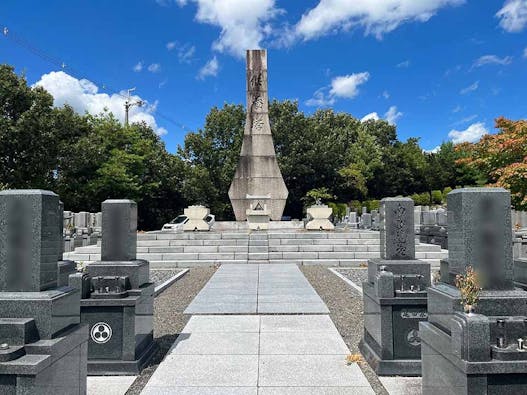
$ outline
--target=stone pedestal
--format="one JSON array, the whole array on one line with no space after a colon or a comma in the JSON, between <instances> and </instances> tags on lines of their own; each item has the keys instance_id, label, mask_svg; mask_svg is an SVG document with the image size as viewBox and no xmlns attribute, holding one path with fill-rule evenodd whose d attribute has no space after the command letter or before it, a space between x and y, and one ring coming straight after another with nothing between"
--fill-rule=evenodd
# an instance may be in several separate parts
<instances>
[{"instance_id":1,"label":"stone pedestal","mask_svg":"<svg viewBox=\"0 0 527 395\"><path fill-rule=\"evenodd\" d=\"M448 196L449 259L441 262L441 282L428 290L429 322L419 324L422 341L423 379L423 394L512 394L527 393L527 352L518 348L518 339L526 337L527 307L527 292L514 287L511 228L510 193L500 188L467 188L453 191ZM464 314L459 291L455 286L455 275L465 272L467 266L472 266L482 279L482 292L473 314Z\"/></svg>"},{"instance_id":2,"label":"stone pedestal","mask_svg":"<svg viewBox=\"0 0 527 395\"><path fill-rule=\"evenodd\" d=\"M388 198L382 200L379 216L381 259L373 259L368 262L368 280L363 283L364 317L364 337L360 342L359 347L366 360L378 375L416 376L421 374L419 322L427 319L427 289L430 285L430 265L415 259L414 215L413 202L410 198Z\"/></svg>"},{"instance_id":3,"label":"stone pedestal","mask_svg":"<svg viewBox=\"0 0 527 395\"><path fill-rule=\"evenodd\" d=\"M237 221L245 221L247 211L250 207L251 199L247 195L271 195L267 204L270 216L273 221L280 221L282 216L288 195L288 191L279 168L273 143L268 113L267 55L265 50L247 50L247 116L239 162L228 193L234 212Z\"/></svg>"},{"instance_id":4,"label":"stone pedestal","mask_svg":"<svg viewBox=\"0 0 527 395\"><path fill-rule=\"evenodd\" d=\"M149 261L136 259L137 221L137 204L129 200L108 200L102 203L102 244L101 251L102 261L92 263L87 265L85 277L79 280L78 285L84 295L81 301L81 320L88 326L90 337L88 345L88 375L137 375L152 356L155 349L153 338L153 314L154 284L149 281Z\"/></svg>"},{"instance_id":5,"label":"stone pedestal","mask_svg":"<svg viewBox=\"0 0 527 395\"><path fill-rule=\"evenodd\" d=\"M334 230L334 226L329 219L332 214L332 209L326 205L313 205L307 209L307 214L309 221L306 225L306 230Z\"/></svg>"},{"instance_id":6,"label":"stone pedestal","mask_svg":"<svg viewBox=\"0 0 527 395\"><path fill-rule=\"evenodd\" d=\"M58 288L58 261L61 250L62 235L60 231L62 223L58 196L51 192L38 190L10 190L0 192L0 339L7 347L0 349L0 394L86 394L87 328L80 324L80 292L68 285Z\"/></svg>"},{"instance_id":7,"label":"stone pedestal","mask_svg":"<svg viewBox=\"0 0 527 395\"><path fill-rule=\"evenodd\" d=\"M210 213L210 209L203 206L198 205L194 205L184 209L184 214L188 217L189 221L184 224L183 229L185 231L209 231L210 229L209 225L206 220L207 217Z\"/></svg>"}]
</instances>

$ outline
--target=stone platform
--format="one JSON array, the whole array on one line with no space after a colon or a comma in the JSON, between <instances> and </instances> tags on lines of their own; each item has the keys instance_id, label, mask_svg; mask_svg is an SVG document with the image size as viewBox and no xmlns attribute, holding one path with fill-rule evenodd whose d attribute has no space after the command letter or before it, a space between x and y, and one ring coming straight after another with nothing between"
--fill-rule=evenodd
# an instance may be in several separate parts
<instances>
[{"instance_id":1,"label":"stone platform","mask_svg":"<svg viewBox=\"0 0 527 395\"><path fill-rule=\"evenodd\" d=\"M272 230L255 232L239 231L186 232L182 233L156 232L138 234L137 247L137 258L149 260L151 268L182 268L234 263L238 264L257 263L315 265L353 267L365 262L369 259L380 258L380 233L375 231L358 230L326 232L289 229L278 231ZM439 260L447 257L449 252L435 245L417 243L416 248L416 258L429 262L435 267L439 267ZM87 262L100 260L100 247L94 246L77 248L74 252L64 254L66 259Z\"/></svg>"}]
</instances>

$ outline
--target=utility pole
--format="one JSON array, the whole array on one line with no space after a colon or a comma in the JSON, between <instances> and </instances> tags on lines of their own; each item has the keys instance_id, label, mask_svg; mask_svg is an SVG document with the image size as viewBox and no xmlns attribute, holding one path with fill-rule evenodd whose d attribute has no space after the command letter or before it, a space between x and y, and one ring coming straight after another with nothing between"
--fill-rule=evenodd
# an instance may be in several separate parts
<instances>
[{"instance_id":1,"label":"utility pole","mask_svg":"<svg viewBox=\"0 0 527 395\"><path fill-rule=\"evenodd\" d=\"M140 108L144 103L145 102L141 100L135 101L131 101L131 97L130 93L136 90L135 86L134 88L127 89L127 95L128 97L124 104L125 108L125 119L124 123L126 128L129 124L129 110L132 106L136 105Z\"/></svg>"}]
</instances>

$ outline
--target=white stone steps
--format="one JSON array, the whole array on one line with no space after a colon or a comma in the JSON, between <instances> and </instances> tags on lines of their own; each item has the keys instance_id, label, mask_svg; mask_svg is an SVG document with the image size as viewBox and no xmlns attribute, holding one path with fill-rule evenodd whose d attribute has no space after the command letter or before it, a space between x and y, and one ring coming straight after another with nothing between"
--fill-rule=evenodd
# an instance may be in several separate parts
<instances>
[{"instance_id":1,"label":"white stone steps","mask_svg":"<svg viewBox=\"0 0 527 395\"><path fill-rule=\"evenodd\" d=\"M371 251L317 252L313 251L307 252L273 252L244 252L222 253L218 252L210 253L206 252L194 253L138 253L136 258L151 261L211 261L221 263L225 261L236 260L242 261L247 260L281 260L285 261L289 260L293 261L336 260L365 260L379 258L379 251ZM65 253L63 258L81 262L89 262L101 260L101 255L95 252L91 253L86 252L82 253ZM442 251L434 251L416 252L416 259L420 259L428 261L433 260L439 260L445 258L447 254L444 250Z\"/></svg>"}]
</instances>

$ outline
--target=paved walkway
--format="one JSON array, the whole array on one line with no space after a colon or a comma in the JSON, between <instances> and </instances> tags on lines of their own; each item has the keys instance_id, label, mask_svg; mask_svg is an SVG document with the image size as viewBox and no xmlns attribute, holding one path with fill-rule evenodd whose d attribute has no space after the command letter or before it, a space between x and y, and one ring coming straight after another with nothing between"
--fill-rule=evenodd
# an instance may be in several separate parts
<instances>
[{"instance_id":1,"label":"paved walkway","mask_svg":"<svg viewBox=\"0 0 527 395\"><path fill-rule=\"evenodd\" d=\"M175 343L144 389L143 394L148 395L173 394L244 394L332 394L336 395L370 394L374 393L359 367L355 364L347 366L345 359L349 351L330 318L325 315L264 315L260 316L252 315L192 316Z\"/></svg>"},{"instance_id":2,"label":"paved walkway","mask_svg":"<svg viewBox=\"0 0 527 395\"><path fill-rule=\"evenodd\" d=\"M346 365L346 360L349 350L328 315L328 309L296 265L267 265L226 265L221 267L187 309L185 313L207 315L193 315L141 393L148 395L173 394L226 395L312 395L316 394L335 395L375 394L357 364Z\"/></svg>"},{"instance_id":3,"label":"paved walkway","mask_svg":"<svg viewBox=\"0 0 527 395\"><path fill-rule=\"evenodd\" d=\"M329 310L296 265L271 264L249 265L222 265L185 311L186 314L328 314Z\"/></svg>"}]
</instances>

